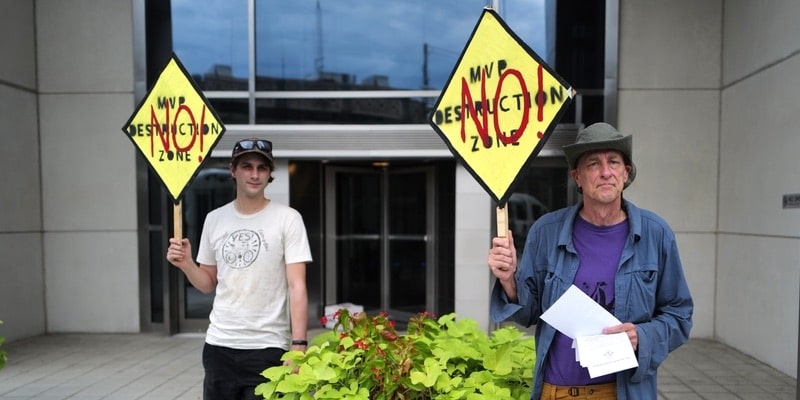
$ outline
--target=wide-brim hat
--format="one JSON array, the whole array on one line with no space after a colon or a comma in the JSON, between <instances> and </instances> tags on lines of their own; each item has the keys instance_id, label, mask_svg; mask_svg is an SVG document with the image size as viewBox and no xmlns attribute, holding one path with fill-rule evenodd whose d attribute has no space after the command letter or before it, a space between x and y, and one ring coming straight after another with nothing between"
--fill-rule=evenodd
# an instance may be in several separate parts
<instances>
[{"instance_id":1,"label":"wide-brim hat","mask_svg":"<svg viewBox=\"0 0 800 400\"><path fill-rule=\"evenodd\" d=\"M603 150L616 150L622 153L626 164L631 166L631 170L628 175L628 179L623 186L627 188L634 180L636 176L636 167L632 160L632 135L623 135L608 123L601 122L590 125L578 133L575 143L562 146L570 169L574 169L581 156L587 152Z\"/></svg>"}]
</instances>

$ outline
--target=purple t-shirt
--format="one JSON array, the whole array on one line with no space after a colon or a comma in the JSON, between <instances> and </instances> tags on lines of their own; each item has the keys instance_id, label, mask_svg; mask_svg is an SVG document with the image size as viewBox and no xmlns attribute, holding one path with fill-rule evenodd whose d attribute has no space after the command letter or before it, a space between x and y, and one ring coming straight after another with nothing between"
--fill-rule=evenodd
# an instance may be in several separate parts
<instances>
[{"instance_id":1,"label":"purple t-shirt","mask_svg":"<svg viewBox=\"0 0 800 400\"><path fill-rule=\"evenodd\" d=\"M614 313L615 287L615 277L621 255L629 229L627 220L613 226L594 226L579 216L575 220L573 232L573 240L580 262L573 284L584 292L611 313ZM601 376L594 379L589 378L588 369L580 366L579 362L575 361L575 352L572 346L572 339L557 331L549 351L544 373L544 381L553 385L566 386L578 386L614 382L615 374Z\"/></svg>"}]
</instances>

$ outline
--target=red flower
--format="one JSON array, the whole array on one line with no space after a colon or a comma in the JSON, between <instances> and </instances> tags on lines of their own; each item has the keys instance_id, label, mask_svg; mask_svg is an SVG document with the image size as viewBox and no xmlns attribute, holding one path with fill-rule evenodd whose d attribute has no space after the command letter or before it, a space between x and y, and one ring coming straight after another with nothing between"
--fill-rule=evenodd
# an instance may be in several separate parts
<instances>
[{"instance_id":1,"label":"red flower","mask_svg":"<svg viewBox=\"0 0 800 400\"><path fill-rule=\"evenodd\" d=\"M327 325L327 323L328 321L326 316L324 314L320 319L320 321L323 326Z\"/></svg>"}]
</instances>

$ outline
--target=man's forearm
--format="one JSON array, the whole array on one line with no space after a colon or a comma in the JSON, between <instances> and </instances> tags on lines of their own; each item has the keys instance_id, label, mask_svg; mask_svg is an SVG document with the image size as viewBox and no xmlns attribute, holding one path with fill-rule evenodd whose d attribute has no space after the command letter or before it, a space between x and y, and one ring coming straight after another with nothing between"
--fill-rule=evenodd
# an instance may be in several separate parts
<instances>
[{"instance_id":1,"label":"man's forearm","mask_svg":"<svg viewBox=\"0 0 800 400\"><path fill-rule=\"evenodd\" d=\"M307 296L307 292L305 288L292 288L290 291L290 305L291 327L292 340L303 339L307 339L308 304Z\"/></svg>"}]
</instances>

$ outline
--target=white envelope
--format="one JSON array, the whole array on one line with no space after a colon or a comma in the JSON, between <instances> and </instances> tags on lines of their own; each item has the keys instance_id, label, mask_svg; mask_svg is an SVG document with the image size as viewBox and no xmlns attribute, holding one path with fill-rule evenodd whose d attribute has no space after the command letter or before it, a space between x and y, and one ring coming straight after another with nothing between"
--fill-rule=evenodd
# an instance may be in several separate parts
<instances>
[{"instance_id":1,"label":"white envelope","mask_svg":"<svg viewBox=\"0 0 800 400\"><path fill-rule=\"evenodd\" d=\"M541 319L572 339L577 362L588 369L591 378L605 375L626 369L638 367L638 363L629 339L626 333L622 333L603 335L602 330L607 327L622 324L619 320L573 284L548 310L541 315Z\"/></svg>"}]
</instances>

